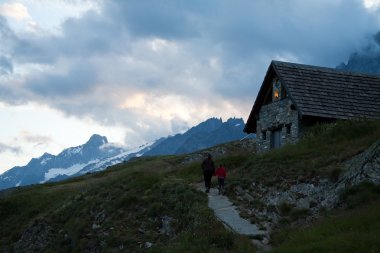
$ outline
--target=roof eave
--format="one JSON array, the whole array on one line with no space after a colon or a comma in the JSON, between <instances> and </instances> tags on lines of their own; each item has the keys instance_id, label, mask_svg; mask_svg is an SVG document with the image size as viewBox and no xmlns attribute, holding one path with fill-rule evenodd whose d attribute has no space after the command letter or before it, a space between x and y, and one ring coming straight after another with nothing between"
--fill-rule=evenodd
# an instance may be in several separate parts
<instances>
[{"instance_id":1,"label":"roof eave","mask_svg":"<svg viewBox=\"0 0 380 253\"><path fill-rule=\"evenodd\" d=\"M269 75L270 75L273 68L273 61L272 61L267 70L266 74L264 78L257 96L256 97L254 104L252 108L246 124L243 130L246 133L256 133L256 114L257 116L262 105L264 98L263 98L266 88L266 80L267 80Z\"/></svg>"}]
</instances>

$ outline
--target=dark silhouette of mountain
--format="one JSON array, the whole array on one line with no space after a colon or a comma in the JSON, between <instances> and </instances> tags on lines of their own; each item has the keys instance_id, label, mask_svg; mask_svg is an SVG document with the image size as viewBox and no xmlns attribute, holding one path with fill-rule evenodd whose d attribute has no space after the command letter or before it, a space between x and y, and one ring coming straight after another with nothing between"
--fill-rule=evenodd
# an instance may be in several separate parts
<instances>
[{"instance_id":1,"label":"dark silhouette of mountain","mask_svg":"<svg viewBox=\"0 0 380 253\"><path fill-rule=\"evenodd\" d=\"M339 69L355 72L359 72L363 73L380 75L380 31L375 35L374 35L368 45L361 50L360 52L356 52L350 55L349 59L347 63L348 64L342 63L336 68Z\"/></svg>"},{"instance_id":2,"label":"dark silhouette of mountain","mask_svg":"<svg viewBox=\"0 0 380 253\"><path fill-rule=\"evenodd\" d=\"M215 118L211 118L186 131L185 133L167 137L165 140L161 140L161 143L152 148L148 151L144 153L144 156L162 155L181 154L189 153L214 146L223 143L240 139L246 136L243 131L244 125L244 121L241 119L231 118L224 122L220 119Z\"/></svg>"}]
</instances>

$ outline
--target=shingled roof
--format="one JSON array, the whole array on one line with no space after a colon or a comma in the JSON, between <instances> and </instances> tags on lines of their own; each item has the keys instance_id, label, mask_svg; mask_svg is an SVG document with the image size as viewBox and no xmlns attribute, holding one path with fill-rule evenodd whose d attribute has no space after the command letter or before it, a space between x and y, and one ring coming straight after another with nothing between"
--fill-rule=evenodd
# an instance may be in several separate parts
<instances>
[{"instance_id":1,"label":"shingled roof","mask_svg":"<svg viewBox=\"0 0 380 253\"><path fill-rule=\"evenodd\" d=\"M276 61L272 61L269 67L249 117L244 131L248 133L256 132L256 117L259 113L260 109L264 102L266 93L270 87L273 75L276 75L280 80L298 112L300 117L308 116L324 118L341 119L354 119L359 118L376 119L380 119L380 76L349 72L330 68Z\"/></svg>"}]
</instances>

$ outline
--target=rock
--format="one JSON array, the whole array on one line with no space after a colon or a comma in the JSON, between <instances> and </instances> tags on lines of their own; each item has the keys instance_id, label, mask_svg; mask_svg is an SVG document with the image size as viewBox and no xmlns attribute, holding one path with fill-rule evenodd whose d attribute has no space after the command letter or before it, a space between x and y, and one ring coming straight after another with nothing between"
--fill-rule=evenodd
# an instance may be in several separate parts
<instances>
[{"instance_id":1,"label":"rock","mask_svg":"<svg viewBox=\"0 0 380 253\"><path fill-rule=\"evenodd\" d=\"M235 192L236 195L239 196L245 193L243 189L239 184L238 186L237 186L234 188Z\"/></svg>"},{"instance_id":2,"label":"rock","mask_svg":"<svg viewBox=\"0 0 380 253\"><path fill-rule=\"evenodd\" d=\"M98 224L99 224L103 223L106 218L106 214L105 210L104 210L100 211L100 212L96 214L95 218L95 222Z\"/></svg>"},{"instance_id":3,"label":"rock","mask_svg":"<svg viewBox=\"0 0 380 253\"><path fill-rule=\"evenodd\" d=\"M338 182L338 184L344 184L345 186L349 185L351 186L356 185L364 181L368 181L373 183L380 184L380 140L375 143L368 149L364 152L356 156L348 161L345 165L346 169L344 174Z\"/></svg>"},{"instance_id":4,"label":"rock","mask_svg":"<svg viewBox=\"0 0 380 253\"><path fill-rule=\"evenodd\" d=\"M168 236L173 236L175 234L174 231L174 230L171 224L174 219L172 217L168 216L163 216L161 219L161 226L160 230L159 230L161 234L164 234Z\"/></svg>"},{"instance_id":5,"label":"rock","mask_svg":"<svg viewBox=\"0 0 380 253\"><path fill-rule=\"evenodd\" d=\"M95 230L100 228L101 226L97 224L93 223L92 225L92 229Z\"/></svg>"},{"instance_id":6,"label":"rock","mask_svg":"<svg viewBox=\"0 0 380 253\"><path fill-rule=\"evenodd\" d=\"M250 202L254 201L254 199L250 194L246 193L244 196L244 199Z\"/></svg>"},{"instance_id":7,"label":"rock","mask_svg":"<svg viewBox=\"0 0 380 253\"><path fill-rule=\"evenodd\" d=\"M149 242L145 242L144 247L147 248L151 248L153 245L153 243Z\"/></svg>"},{"instance_id":8,"label":"rock","mask_svg":"<svg viewBox=\"0 0 380 253\"><path fill-rule=\"evenodd\" d=\"M23 252L43 252L47 246L51 243L53 236L53 229L46 220L42 219L34 221L32 225L27 228L23 233L21 237L14 245L14 253Z\"/></svg>"},{"instance_id":9,"label":"rock","mask_svg":"<svg viewBox=\"0 0 380 253\"><path fill-rule=\"evenodd\" d=\"M299 198L296 204L296 207L300 209L309 209L310 205L310 201L306 198L301 198L300 200Z\"/></svg>"}]
</instances>

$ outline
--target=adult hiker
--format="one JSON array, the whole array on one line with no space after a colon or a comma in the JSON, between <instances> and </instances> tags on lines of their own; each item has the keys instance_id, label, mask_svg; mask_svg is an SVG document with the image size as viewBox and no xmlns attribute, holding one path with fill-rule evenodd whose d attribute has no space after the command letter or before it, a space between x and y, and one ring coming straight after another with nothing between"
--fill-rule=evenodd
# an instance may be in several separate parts
<instances>
[{"instance_id":1,"label":"adult hiker","mask_svg":"<svg viewBox=\"0 0 380 253\"><path fill-rule=\"evenodd\" d=\"M211 179L213 175L215 172L215 167L211 154L207 154L207 158L204 159L201 166L203 171L206 193L208 193L210 189L211 185Z\"/></svg>"}]
</instances>

